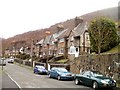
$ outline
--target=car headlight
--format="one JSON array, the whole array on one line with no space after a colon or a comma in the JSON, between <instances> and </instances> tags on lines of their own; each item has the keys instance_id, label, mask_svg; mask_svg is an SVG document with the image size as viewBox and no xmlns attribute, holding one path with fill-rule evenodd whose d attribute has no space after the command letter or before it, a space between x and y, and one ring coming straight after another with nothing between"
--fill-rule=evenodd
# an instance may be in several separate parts
<instances>
[{"instance_id":1,"label":"car headlight","mask_svg":"<svg viewBox=\"0 0 120 90\"><path fill-rule=\"evenodd\" d=\"M100 81L104 84L108 84L108 82L104 80L102 80Z\"/></svg>"},{"instance_id":2,"label":"car headlight","mask_svg":"<svg viewBox=\"0 0 120 90\"><path fill-rule=\"evenodd\" d=\"M72 76L75 76L75 74L72 74Z\"/></svg>"},{"instance_id":3,"label":"car headlight","mask_svg":"<svg viewBox=\"0 0 120 90\"><path fill-rule=\"evenodd\" d=\"M116 83L116 80L113 81Z\"/></svg>"},{"instance_id":4,"label":"car headlight","mask_svg":"<svg viewBox=\"0 0 120 90\"><path fill-rule=\"evenodd\" d=\"M64 74L60 75L63 76L67 76Z\"/></svg>"}]
</instances>

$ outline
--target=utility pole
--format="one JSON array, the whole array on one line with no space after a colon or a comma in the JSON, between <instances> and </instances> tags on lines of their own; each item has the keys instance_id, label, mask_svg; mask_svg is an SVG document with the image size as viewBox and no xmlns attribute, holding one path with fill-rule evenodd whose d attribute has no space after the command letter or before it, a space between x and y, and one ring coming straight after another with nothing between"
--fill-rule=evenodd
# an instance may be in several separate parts
<instances>
[{"instance_id":1,"label":"utility pole","mask_svg":"<svg viewBox=\"0 0 120 90\"><path fill-rule=\"evenodd\" d=\"M31 58L31 66L33 66L33 46L34 40L32 40L31 45L31 56L30 54Z\"/></svg>"},{"instance_id":2,"label":"utility pole","mask_svg":"<svg viewBox=\"0 0 120 90\"><path fill-rule=\"evenodd\" d=\"M49 54L49 44L47 44L47 55L46 66L47 70L48 70L48 66Z\"/></svg>"},{"instance_id":3,"label":"utility pole","mask_svg":"<svg viewBox=\"0 0 120 90\"><path fill-rule=\"evenodd\" d=\"M46 49L47 53L47 57L46 64L46 68L48 71L48 66L49 54L49 41L45 44L47 44L47 51ZM50 31L46 31L46 33L45 31L46 37L50 38L47 36L49 36L51 32Z\"/></svg>"},{"instance_id":4,"label":"utility pole","mask_svg":"<svg viewBox=\"0 0 120 90\"><path fill-rule=\"evenodd\" d=\"M16 58L16 41L14 41L12 42L13 48L14 51L12 51L13 53L14 58Z\"/></svg>"},{"instance_id":5,"label":"utility pole","mask_svg":"<svg viewBox=\"0 0 120 90\"><path fill-rule=\"evenodd\" d=\"M2 63L2 72L3 70L3 65L7 63L4 62L4 56L3 43L1 38L0 43L0 49L1 49L0 53L2 58L1 57Z\"/></svg>"}]
</instances>

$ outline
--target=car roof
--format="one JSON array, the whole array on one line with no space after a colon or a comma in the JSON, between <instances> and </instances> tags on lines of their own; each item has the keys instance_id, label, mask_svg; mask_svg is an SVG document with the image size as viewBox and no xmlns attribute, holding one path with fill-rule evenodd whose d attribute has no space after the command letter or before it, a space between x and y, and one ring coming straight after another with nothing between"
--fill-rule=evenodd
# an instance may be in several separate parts
<instances>
[{"instance_id":1,"label":"car roof","mask_svg":"<svg viewBox=\"0 0 120 90\"><path fill-rule=\"evenodd\" d=\"M34 66L37 67L43 67L45 66L39 65Z\"/></svg>"},{"instance_id":2,"label":"car roof","mask_svg":"<svg viewBox=\"0 0 120 90\"><path fill-rule=\"evenodd\" d=\"M50 69L59 70L65 69L68 70L66 68L62 67L53 67Z\"/></svg>"},{"instance_id":3,"label":"car roof","mask_svg":"<svg viewBox=\"0 0 120 90\"><path fill-rule=\"evenodd\" d=\"M58 69L65 69L67 68L61 67L53 67L51 68Z\"/></svg>"}]
</instances>

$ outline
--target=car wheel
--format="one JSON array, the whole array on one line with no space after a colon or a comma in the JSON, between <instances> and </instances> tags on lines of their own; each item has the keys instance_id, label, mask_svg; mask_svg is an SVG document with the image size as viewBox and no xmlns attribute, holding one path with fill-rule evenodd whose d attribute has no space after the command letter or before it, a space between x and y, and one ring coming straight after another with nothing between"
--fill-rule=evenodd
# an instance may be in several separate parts
<instances>
[{"instance_id":1,"label":"car wheel","mask_svg":"<svg viewBox=\"0 0 120 90\"><path fill-rule=\"evenodd\" d=\"M98 83L95 81L94 80L92 88L93 87L95 89L99 88L98 87Z\"/></svg>"},{"instance_id":2,"label":"car wheel","mask_svg":"<svg viewBox=\"0 0 120 90\"><path fill-rule=\"evenodd\" d=\"M57 79L60 80L62 78L58 75Z\"/></svg>"},{"instance_id":3,"label":"car wheel","mask_svg":"<svg viewBox=\"0 0 120 90\"><path fill-rule=\"evenodd\" d=\"M74 81L77 86L79 83L79 81L76 77L75 81Z\"/></svg>"},{"instance_id":4,"label":"car wheel","mask_svg":"<svg viewBox=\"0 0 120 90\"><path fill-rule=\"evenodd\" d=\"M35 74L38 74L37 71L34 71Z\"/></svg>"},{"instance_id":5,"label":"car wheel","mask_svg":"<svg viewBox=\"0 0 120 90\"><path fill-rule=\"evenodd\" d=\"M48 74L48 77L51 78L51 76L52 75Z\"/></svg>"}]
</instances>

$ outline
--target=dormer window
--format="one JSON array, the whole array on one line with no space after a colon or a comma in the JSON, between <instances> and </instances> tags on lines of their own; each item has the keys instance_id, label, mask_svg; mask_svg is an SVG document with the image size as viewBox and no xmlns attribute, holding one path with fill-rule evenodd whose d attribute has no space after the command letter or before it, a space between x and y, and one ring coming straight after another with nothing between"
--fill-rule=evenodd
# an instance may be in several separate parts
<instances>
[{"instance_id":1,"label":"dormer window","mask_svg":"<svg viewBox=\"0 0 120 90\"><path fill-rule=\"evenodd\" d=\"M64 42L64 38L63 38L58 41L60 42Z\"/></svg>"},{"instance_id":2,"label":"dormer window","mask_svg":"<svg viewBox=\"0 0 120 90\"><path fill-rule=\"evenodd\" d=\"M90 34L86 33L86 40L88 40L89 42L90 38L89 40L89 35Z\"/></svg>"}]
</instances>

